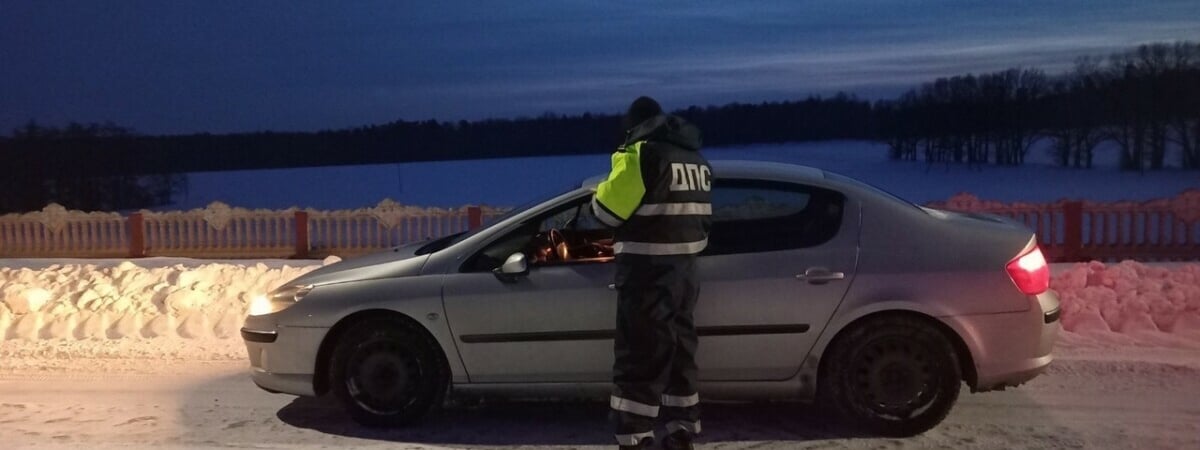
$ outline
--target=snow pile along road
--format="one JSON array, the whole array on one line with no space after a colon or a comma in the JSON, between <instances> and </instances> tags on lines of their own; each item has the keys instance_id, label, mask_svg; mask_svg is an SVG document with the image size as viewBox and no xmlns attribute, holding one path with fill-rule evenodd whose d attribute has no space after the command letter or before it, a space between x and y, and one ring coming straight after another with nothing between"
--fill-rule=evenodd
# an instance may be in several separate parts
<instances>
[{"instance_id":1,"label":"snow pile along road","mask_svg":"<svg viewBox=\"0 0 1200 450\"><path fill-rule=\"evenodd\" d=\"M0 357L6 360L5 369L23 359L132 358L228 359L245 357L238 336L251 300L316 267L312 261L288 262L273 268L261 262L242 264L210 263L191 259L164 266L161 260L150 259L107 264L73 263L52 264L44 268L0 267Z\"/></svg>"},{"instance_id":2,"label":"snow pile along road","mask_svg":"<svg viewBox=\"0 0 1200 450\"><path fill-rule=\"evenodd\" d=\"M148 359L225 360L245 358L239 333L252 298L320 266L318 261L211 262L200 260L153 258L133 261L77 260L62 262L24 260L0 265L0 351L1 369L38 368L48 369L72 367L71 359L102 359L110 370L144 370L137 361ZM1062 302L1064 333L1062 343L1066 347L1121 344L1200 348L1200 264L1147 265L1129 261L1111 265L1095 262L1058 268L1050 286L1059 292Z\"/></svg>"},{"instance_id":3,"label":"snow pile along road","mask_svg":"<svg viewBox=\"0 0 1200 450\"><path fill-rule=\"evenodd\" d=\"M1150 265L1129 261L1108 265L1094 261L1074 265L1052 278L1051 288L1058 292L1062 303L1062 323L1065 330L1087 336L1120 340L1130 343L1137 341L1154 344L1164 344L1200 341L1200 264Z\"/></svg>"}]
</instances>

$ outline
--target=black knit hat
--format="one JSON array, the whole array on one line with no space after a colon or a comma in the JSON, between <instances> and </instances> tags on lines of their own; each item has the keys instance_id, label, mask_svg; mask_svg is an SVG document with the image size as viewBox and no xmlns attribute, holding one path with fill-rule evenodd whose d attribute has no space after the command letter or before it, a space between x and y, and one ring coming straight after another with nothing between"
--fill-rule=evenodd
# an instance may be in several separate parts
<instances>
[{"instance_id":1,"label":"black knit hat","mask_svg":"<svg viewBox=\"0 0 1200 450\"><path fill-rule=\"evenodd\" d=\"M634 127L651 118L663 113L661 106L652 98L645 96L640 96L630 106L623 120L623 127L627 130Z\"/></svg>"}]
</instances>

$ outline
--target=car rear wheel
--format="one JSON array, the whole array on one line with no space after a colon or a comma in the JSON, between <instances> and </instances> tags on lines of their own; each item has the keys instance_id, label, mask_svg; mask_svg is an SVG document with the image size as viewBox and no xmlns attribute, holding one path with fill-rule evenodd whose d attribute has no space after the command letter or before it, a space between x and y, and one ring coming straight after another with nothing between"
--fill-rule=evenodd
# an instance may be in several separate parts
<instances>
[{"instance_id":1,"label":"car rear wheel","mask_svg":"<svg viewBox=\"0 0 1200 450\"><path fill-rule=\"evenodd\" d=\"M367 426L400 426L409 424L422 417L442 398L447 386L448 374L439 349L430 337L415 325L393 320L374 320L357 324L339 339L330 362L331 389L354 421Z\"/></svg>"},{"instance_id":2,"label":"car rear wheel","mask_svg":"<svg viewBox=\"0 0 1200 450\"><path fill-rule=\"evenodd\" d=\"M962 377L957 355L947 337L932 325L917 318L894 316L869 320L855 326L837 339L825 354L819 381L819 394L824 404L829 405L845 419L869 432L890 436L912 436L928 430L940 423L949 413L958 396Z\"/></svg>"}]
</instances>

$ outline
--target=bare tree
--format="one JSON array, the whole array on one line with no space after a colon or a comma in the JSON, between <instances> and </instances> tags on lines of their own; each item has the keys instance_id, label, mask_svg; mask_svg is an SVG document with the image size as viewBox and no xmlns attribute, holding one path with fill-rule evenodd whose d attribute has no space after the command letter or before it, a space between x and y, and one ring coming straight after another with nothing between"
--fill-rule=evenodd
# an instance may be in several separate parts
<instances>
[{"instance_id":1,"label":"bare tree","mask_svg":"<svg viewBox=\"0 0 1200 450\"><path fill-rule=\"evenodd\" d=\"M1091 168L1094 160L1094 149L1109 136L1102 125L1103 121L1099 90L1103 83L1099 69L1099 61L1093 58L1085 57L1077 60L1073 71L1057 80L1053 85L1047 106L1048 118L1044 133L1054 141L1051 150L1056 162L1061 166L1069 166L1077 168Z\"/></svg>"},{"instance_id":2,"label":"bare tree","mask_svg":"<svg viewBox=\"0 0 1200 450\"><path fill-rule=\"evenodd\" d=\"M1179 147L1182 167L1190 169L1200 169L1200 43L1177 42L1171 46L1169 57L1169 70L1163 80L1166 102L1166 118L1167 126L1166 141Z\"/></svg>"}]
</instances>

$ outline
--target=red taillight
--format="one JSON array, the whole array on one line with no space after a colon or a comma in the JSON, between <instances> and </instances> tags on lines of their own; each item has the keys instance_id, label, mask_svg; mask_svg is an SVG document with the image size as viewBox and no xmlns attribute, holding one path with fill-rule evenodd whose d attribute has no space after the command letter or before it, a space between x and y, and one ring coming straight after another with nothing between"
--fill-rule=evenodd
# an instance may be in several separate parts
<instances>
[{"instance_id":1,"label":"red taillight","mask_svg":"<svg viewBox=\"0 0 1200 450\"><path fill-rule=\"evenodd\" d=\"M1039 247L1035 247L1030 251L1018 257L1006 265L1007 272L1020 291L1027 295L1037 295L1046 291L1049 286L1049 268L1046 260Z\"/></svg>"}]
</instances>

